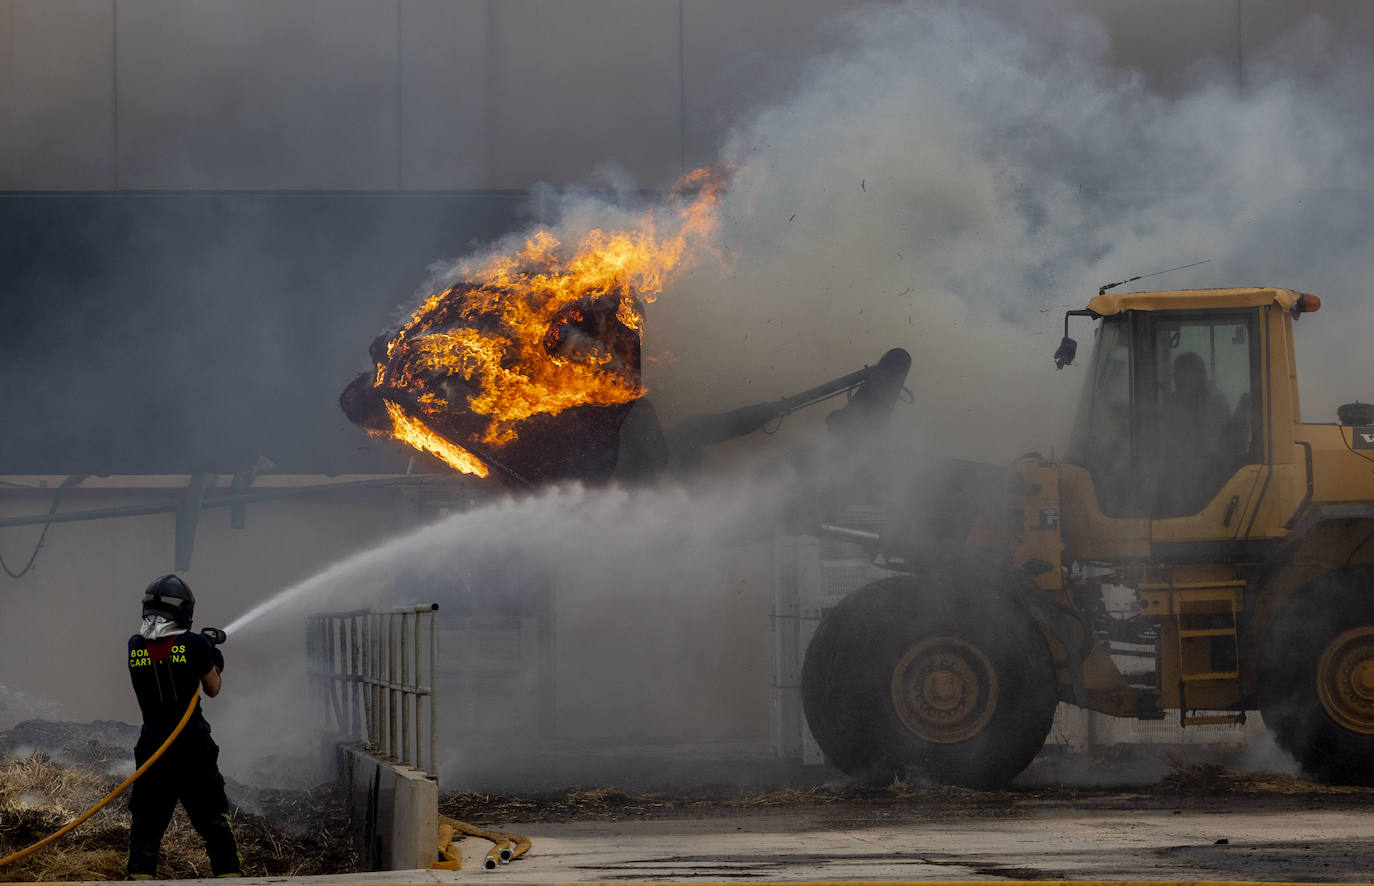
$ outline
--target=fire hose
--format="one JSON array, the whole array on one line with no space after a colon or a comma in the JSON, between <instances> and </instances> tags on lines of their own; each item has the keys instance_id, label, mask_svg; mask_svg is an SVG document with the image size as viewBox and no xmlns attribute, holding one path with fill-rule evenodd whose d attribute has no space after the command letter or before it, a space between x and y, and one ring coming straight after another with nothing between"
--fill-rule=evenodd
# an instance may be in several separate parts
<instances>
[{"instance_id":1,"label":"fire hose","mask_svg":"<svg viewBox=\"0 0 1374 886\"><path fill-rule=\"evenodd\" d=\"M57 840L83 823L125 790L151 767L164 753L183 730L195 710L199 697L198 686L184 714L164 743L139 767L110 793L76 819L52 834L21 850L0 859L0 867L21 859Z\"/></svg>"},{"instance_id":2,"label":"fire hose","mask_svg":"<svg viewBox=\"0 0 1374 886\"><path fill-rule=\"evenodd\" d=\"M461 855L451 843L456 833L477 837L492 842L492 848L487 852L483 866L489 870L520 857L530 849L532 844L528 837L491 831L441 815L439 831L439 855L444 859L431 865L431 869L461 869Z\"/></svg>"}]
</instances>

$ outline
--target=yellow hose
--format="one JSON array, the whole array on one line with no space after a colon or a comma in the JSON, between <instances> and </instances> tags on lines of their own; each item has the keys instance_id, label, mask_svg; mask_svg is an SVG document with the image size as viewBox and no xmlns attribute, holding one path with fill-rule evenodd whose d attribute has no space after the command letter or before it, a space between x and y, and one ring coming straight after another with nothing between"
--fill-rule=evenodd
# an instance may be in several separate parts
<instances>
[{"instance_id":1,"label":"yellow hose","mask_svg":"<svg viewBox=\"0 0 1374 886\"><path fill-rule=\"evenodd\" d=\"M514 848L511 856L511 860L518 858L527 852L532 847L532 842L528 837L517 835L506 835L513 839L514 843Z\"/></svg>"},{"instance_id":2,"label":"yellow hose","mask_svg":"<svg viewBox=\"0 0 1374 886\"><path fill-rule=\"evenodd\" d=\"M431 869L454 870L462 870L461 853L452 843L455 832L455 828L451 824L441 823L439 828L438 845L438 853L439 859L431 864Z\"/></svg>"},{"instance_id":3,"label":"yellow hose","mask_svg":"<svg viewBox=\"0 0 1374 886\"><path fill-rule=\"evenodd\" d=\"M501 863L504 851L504 856L509 860L511 842L505 835L497 834L497 838L494 842L492 848L487 852L484 867L488 869L492 869L496 867Z\"/></svg>"},{"instance_id":4,"label":"yellow hose","mask_svg":"<svg viewBox=\"0 0 1374 886\"><path fill-rule=\"evenodd\" d=\"M449 835L450 841L454 832L460 833L486 840L494 844L485 857L484 867L491 869L503 863L516 859L529 850L532 844L527 837L511 834L491 831L441 815L440 820L441 846L444 842L442 838L446 830L451 828Z\"/></svg>"},{"instance_id":5,"label":"yellow hose","mask_svg":"<svg viewBox=\"0 0 1374 886\"><path fill-rule=\"evenodd\" d=\"M126 789L160 758L182 731L189 721L195 709L199 696L199 686L179 722L166 740L148 760L105 797L76 819L52 834L25 848L0 859L0 868L27 856L62 837L87 820Z\"/></svg>"}]
</instances>

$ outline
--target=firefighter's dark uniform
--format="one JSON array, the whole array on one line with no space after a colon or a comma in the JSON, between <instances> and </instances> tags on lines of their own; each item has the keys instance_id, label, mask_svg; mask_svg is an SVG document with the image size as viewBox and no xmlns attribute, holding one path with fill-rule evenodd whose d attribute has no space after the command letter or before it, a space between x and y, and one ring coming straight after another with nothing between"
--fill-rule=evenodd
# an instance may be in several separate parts
<instances>
[{"instance_id":1,"label":"firefighter's dark uniform","mask_svg":"<svg viewBox=\"0 0 1374 886\"><path fill-rule=\"evenodd\" d=\"M241 873L241 860L230 825L223 779L217 768L218 750L197 700L195 712L177 739L149 770L134 783L129 805L132 816L127 872L130 877L155 877L162 837L171 820L178 798L197 832L204 838L214 877ZM140 767L164 742L180 720L204 676L213 666L214 649L204 635L188 632L149 642L139 635L132 636L128 642L130 675L143 717L143 726L134 753Z\"/></svg>"}]
</instances>

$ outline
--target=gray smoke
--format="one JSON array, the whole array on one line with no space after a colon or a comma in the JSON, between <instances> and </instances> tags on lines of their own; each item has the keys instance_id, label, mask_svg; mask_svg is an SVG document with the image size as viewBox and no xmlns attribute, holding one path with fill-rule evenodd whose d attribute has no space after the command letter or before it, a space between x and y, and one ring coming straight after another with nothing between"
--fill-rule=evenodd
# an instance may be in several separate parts
<instances>
[{"instance_id":1,"label":"gray smoke","mask_svg":"<svg viewBox=\"0 0 1374 886\"><path fill-rule=\"evenodd\" d=\"M664 420L783 394L873 362L889 347L904 346L916 356L910 385L917 399L899 435L908 444L1002 462L1024 450L1059 447L1082 377L1077 367L1056 375L1051 364L1065 309L1081 307L1104 284L1196 262L1207 263L1123 287L1128 290L1271 284L1325 295L1328 309L1299 327L1299 345L1320 338L1301 366L1307 420L1332 420L1335 406L1363 395L1349 380L1364 310L1354 288L1372 262L1364 197L1374 192L1374 175L1363 161L1374 138L1365 89L1371 63L1316 16L1252 54L1246 85L1214 58L1171 73L1169 95L1157 91L1140 74L1111 65L1112 40L1101 22L1064 1L1038 5L1034 14L1011 4L910 3L866 7L843 18L841 48L808 64L792 91L740 121L722 148L718 163L733 171L721 235L700 263L649 309L646 380ZM535 200L565 243L591 228L629 226L645 211L626 174L607 167L589 179L590 191L537 189ZM425 292L451 281L460 263L435 265Z\"/></svg>"},{"instance_id":2,"label":"gray smoke","mask_svg":"<svg viewBox=\"0 0 1374 886\"><path fill-rule=\"evenodd\" d=\"M909 3L853 17L848 49L817 62L792 96L740 124L723 155L737 170L721 248L735 258L723 274L704 268L650 314L649 343L677 357L651 381L670 407L690 408L747 391L777 391L778 379L823 378L873 360L888 346L903 345L914 354L909 440L942 451L970 451L999 460L1059 442L1082 375L1073 369L1056 376L1050 361L1067 307L1082 307L1102 284L1209 258L1206 265L1124 287L1130 289L1274 284L1326 295L1328 309L1300 326L1304 411L1309 420L1332 420L1335 404L1368 394L1349 382L1369 366L1354 338L1370 315L1356 288L1374 263L1365 198L1374 186L1366 159L1374 136L1366 95L1370 64L1354 46L1345 51L1318 19L1306 23L1251 64L1256 72L1241 92L1228 72L1201 67L1190 88L1170 97L1150 91L1139 76L1106 65L1107 36L1097 22L1060 4L1036 5L1055 38L965 4ZM1328 75L1318 79L1292 70L1317 44L1331 45Z\"/></svg>"},{"instance_id":3,"label":"gray smoke","mask_svg":"<svg viewBox=\"0 0 1374 886\"><path fill-rule=\"evenodd\" d=\"M36 718L52 719L58 716L62 706L52 699L40 698L11 688L0 682L0 730L9 729L20 721Z\"/></svg>"},{"instance_id":4,"label":"gray smoke","mask_svg":"<svg viewBox=\"0 0 1374 886\"><path fill-rule=\"evenodd\" d=\"M517 755L552 737L555 749L616 746L636 738L643 743L767 738L767 681L751 679L767 673L767 600L754 588L740 589L731 565L749 546L768 536L791 484L735 476L732 482L644 489L557 487L527 498L495 501L361 553L278 595L230 625L224 696L207 704L227 762L241 778L270 773L263 761L297 756L321 723L319 700L308 695L299 641L301 621L308 613L436 602L440 604L442 741L445 784L470 786L474 777L491 779ZM547 695L553 706L542 731L531 707L540 691L528 669L514 684L500 672L518 666L520 648L463 648L483 634L461 632L464 624L509 621L510 601L551 591L556 636L551 637ZM504 753L493 753L493 739L505 744ZM511 778L538 777L524 770Z\"/></svg>"},{"instance_id":5,"label":"gray smoke","mask_svg":"<svg viewBox=\"0 0 1374 886\"><path fill-rule=\"evenodd\" d=\"M1242 90L1224 70L1201 65L1168 96L1108 63L1109 39L1099 23L1061 3L1041 7L1042 27L968 4L915 3L866 9L849 19L845 48L812 64L792 93L741 122L721 152L734 177L714 253L649 309L649 387L667 424L684 415L786 394L873 362L890 346L912 351L914 408L901 411L892 437L910 449L1004 461L1023 450L1059 447L1082 376L1078 367L1055 374L1051 361L1065 309L1081 307L1105 283L1205 259L1209 264L1143 282L1165 288L1260 284L1314 291L1328 299L1325 310L1299 326L1303 388L1308 419L1330 418L1337 403L1365 395L1347 380L1369 367L1355 343L1369 317L1354 288L1374 261L1362 197L1370 192L1371 123L1364 106L1369 63L1336 47L1323 77L1300 76L1285 60L1328 37L1315 19L1271 46ZM720 738L716 723L747 723L754 739L765 729L766 602L760 595L735 600L719 569L719 516L777 493L587 491L572 486L457 517L329 570L292 597L303 608L342 608L383 595L402 567L428 575L456 574L483 557L514 559L556 579L560 635L559 724L569 741L624 740L635 735ZM568 234L635 215L636 208L572 193L563 201L559 231ZM252 649L253 632L278 620L296 630L298 609L286 607L244 627L243 648ZM248 735L233 735L226 758L266 751ZM248 717L226 716L220 729L240 729Z\"/></svg>"}]
</instances>

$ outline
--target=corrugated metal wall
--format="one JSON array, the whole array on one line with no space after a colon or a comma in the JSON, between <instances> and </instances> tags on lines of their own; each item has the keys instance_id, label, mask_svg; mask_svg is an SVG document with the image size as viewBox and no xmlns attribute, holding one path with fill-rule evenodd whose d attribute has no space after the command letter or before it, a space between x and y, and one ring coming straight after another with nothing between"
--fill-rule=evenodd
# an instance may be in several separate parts
<instances>
[{"instance_id":1,"label":"corrugated metal wall","mask_svg":"<svg viewBox=\"0 0 1374 886\"><path fill-rule=\"evenodd\" d=\"M583 179L600 164L618 163L644 187L663 186L684 167L712 161L718 143L742 111L785 90L811 58L835 43L854 0L107 0L0 0L0 190L91 189L422 189L522 188L537 180L562 184ZM1369 15L1355 22L1362 0L1153 0L1071 0L1099 15L1111 39L1111 57L1165 89L1180 87L1204 58L1242 80L1274 39L1306 15L1323 15L1351 40L1368 39ZM1010 0L982 0L1027 15Z\"/></svg>"},{"instance_id":2,"label":"corrugated metal wall","mask_svg":"<svg viewBox=\"0 0 1374 886\"><path fill-rule=\"evenodd\" d=\"M618 163L651 187L671 180L686 162L708 160L733 111L784 81L825 39L825 19L848 4L824 0L789 2L680 3L675 0L395 0L243 0L234 3L175 0L3 0L0 4L0 108L7 137L0 145L0 189L298 188L436 189L526 187L534 180L568 183L604 163Z\"/></svg>"}]
</instances>

